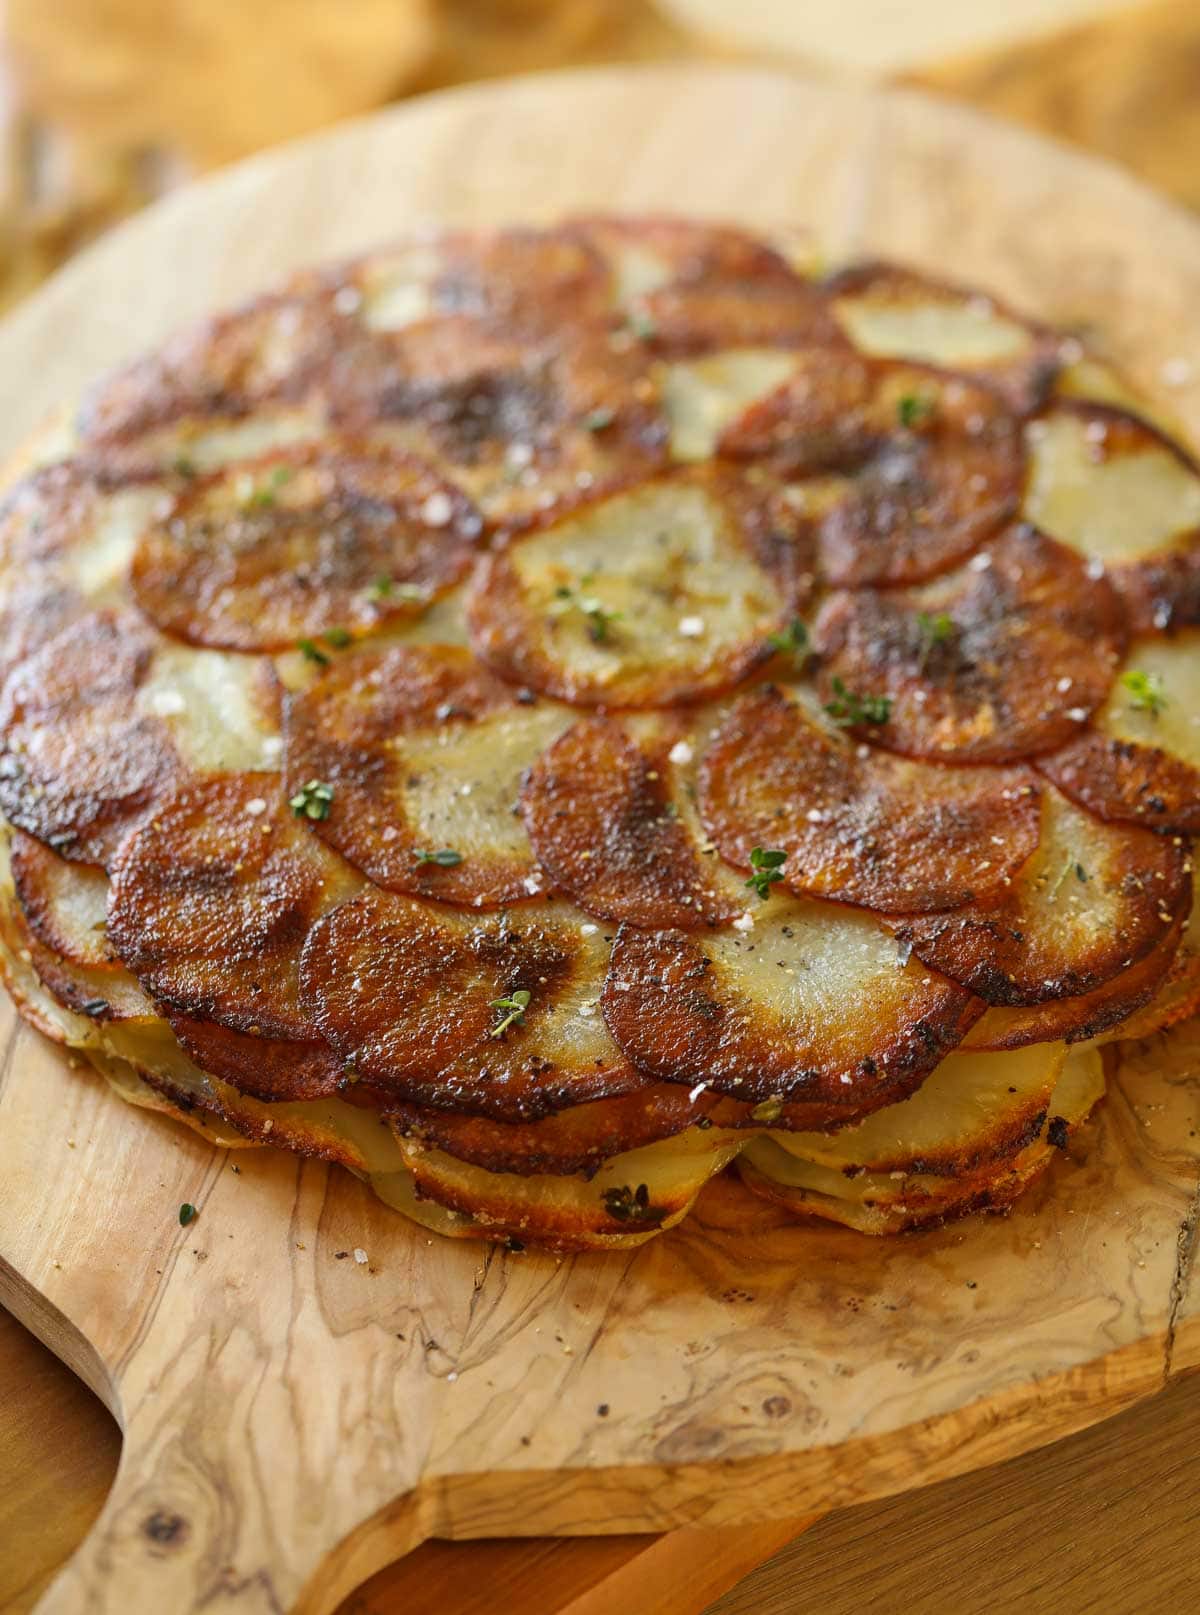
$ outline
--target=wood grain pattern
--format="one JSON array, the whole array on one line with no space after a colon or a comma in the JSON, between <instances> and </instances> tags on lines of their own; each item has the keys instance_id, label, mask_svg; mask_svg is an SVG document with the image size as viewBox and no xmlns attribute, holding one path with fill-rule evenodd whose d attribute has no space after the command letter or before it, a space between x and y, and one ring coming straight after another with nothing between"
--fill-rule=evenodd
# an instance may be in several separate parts
<instances>
[{"instance_id":1,"label":"wood grain pattern","mask_svg":"<svg viewBox=\"0 0 1200 1615\"><path fill-rule=\"evenodd\" d=\"M1176 1319L1187 1291L1198 1164L1186 1127L1145 1118L1195 1115L1194 1065L1164 1053L1128 1066L1079 1160L1065 1160L1012 1217L878 1245L841 1230L788 1226L722 1182L687 1224L637 1253L566 1261L447 1245L399 1222L347 1175L266 1153L234 1164L170 1124L132 1115L30 1035L8 1029L0 1104L5 1197L0 1207L0 1292L111 1403L127 1431L122 1468L97 1530L45 1603L48 1611L131 1608L325 1611L379 1565L429 1535L605 1534L792 1518L980 1466L1084 1425L1156 1391L1171 1372ZM9 442L101 367L313 255L361 246L421 216L492 221L594 206L659 207L808 224L835 250L882 250L976 280L1056 321L1099 326L1153 396L1200 294L1197 228L1116 174L912 96L873 97L745 71L654 71L547 78L444 96L258 160L168 202L94 248L14 316L0 338ZM1200 386L1171 399L1194 433L1200 428ZM198 1222L181 1231L175 1213L184 1199L201 1207ZM358 1245L371 1255L366 1268L336 1255Z\"/></svg>"}]
</instances>

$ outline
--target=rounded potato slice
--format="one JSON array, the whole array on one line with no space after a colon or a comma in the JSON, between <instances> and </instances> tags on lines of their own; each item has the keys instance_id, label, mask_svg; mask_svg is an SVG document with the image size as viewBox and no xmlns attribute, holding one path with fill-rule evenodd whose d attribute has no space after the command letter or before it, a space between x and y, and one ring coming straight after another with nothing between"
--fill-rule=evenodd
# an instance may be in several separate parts
<instances>
[{"instance_id":1,"label":"rounded potato slice","mask_svg":"<svg viewBox=\"0 0 1200 1615\"><path fill-rule=\"evenodd\" d=\"M716 881L701 848L705 841L685 786L695 747L686 737L691 727L682 720L584 718L548 747L531 767L520 794L525 823L536 854L558 885L583 907L602 918L647 927L691 927L731 921L746 905L723 883Z\"/></svg>"},{"instance_id":2,"label":"rounded potato slice","mask_svg":"<svg viewBox=\"0 0 1200 1615\"><path fill-rule=\"evenodd\" d=\"M1039 1136L1066 1054L1065 1044L1048 1043L1006 1054L956 1051L946 1057L911 1097L875 1111L864 1120L829 1133L772 1131L768 1136L792 1156L849 1174L903 1172L957 1176L973 1173L984 1164L1013 1156Z\"/></svg>"},{"instance_id":3,"label":"rounded potato slice","mask_svg":"<svg viewBox=\"0 0 1200 1615\"><path fill-rule=\"evenodd\" d=\"M812 566L799 517L761 488L721 470L684 471L599 501L480 560L468 591L467 614L474 650L503 676L580 705L645 707L695 698L727 688L770 654L767 635L783 630L812 590Z\"/></svg>"},{"instance_id":4,"label":"rounded potato slice","mask_svg":"<svg viewBox=\"0 0 1200 1615\"><path fill-rule=\"evenodd\" d=\"M1174 951L1168 973L1161 987L1145 1005L1101 1038L1105 1042L1148 1037L1175 1025L1200 1010L1200 894L1194 894L1192 907L1183 928L1178 948Z\"/></svg>"},{"instance_id":5,"label":"rounded potato slice","mask_svg":"<svg viewBox=\"0 0 1200 1615\"><path fill-rule=\"evenodd\" d=\"M201 1064L263 1096L303 1098L334 1090L343 1077L343 1063L321 1044L299 994L299 955L306 935L322 914L358 889L358 877L307 831L307 819L296 817L281 794L278 776L242 773L182 788L123 846L115 862L108 908L108 937L118 956L128 965Z\"/></svg>"},{"instance_id":6,"label":"rounded potato slice","mask_svg":"<svg viewBox=\"0 0 1200 1615\"><path fill-rule=\"evenodd\" d=\"M1053 332L1013 312L995 298L882 261L857 264L835 274L826 283L836 320L856 348L867 355L918 360L962 372L996 389L1015 410L1024 413L1038 406L1049 389L1059 365L1059 340Z\"/></svg>"},{"instance_id":7,"label":"rounded potato slice","mask_svg":"<svg viewBox=\"0 0 1200 1615\"><path fill-rule=\"evenodd\" d=\"M288 649L305 636L318 641L327 631L367 633L391 618L416 615L431 600L451 587L468 569L483 522L467 499L418 462L376 452L354 439L334 437L316 448L282 450L190 484L163 519L142 536L132 561L131 580L137 603L160 628L190 643L243 651Z\"/></svg>"},{"instance_id":8,"label":"rounded potato slice","mask_svg":"<svg viewBox=\"0 0 1200 1615\"><path fill-rule=\"evenodd\" d=\"M532 1121L573 1105L637 1090L645 1081L614 1045L598 1007L609 948L598 927L565 904L526 906L499 915L469 916L370 888L328 915L310 933L301 962L302 992L318 1030L361 1077L383 1092L410 1102L513 1122Z\"/></svg>"},{"instance_id":9,"label":"rounded potato slice","mask_svg":"<svg viewBox=\"0 0 1200 1615\"><path fill-rule=\"evenodd\" d=\"M380 886L470 906L491 906L541 894L550 884L535 859L519 815L518 799L525 772L570 719L569 710L511 688L475 662L466 650L445 646L396 646L343 659L305 692L291 697L285 719L288 791L299 791L309 780L325 781L334 792L327 816L313 825L318 833Z\"/></svg>"},{"instance_id":10,"label":"rounded potato slice","mask_svg":"<svg viewBox=\"0 0 1200 1615\"><path fill-rule=\"evenodd\" d=\"M962 377L912 365L849 360L834 349L807 352L781 387L725 427L719 443L722 454L767 461L782 476L844 471L850 478L838 488L793 489L793 497L817 518L822 575L835 586L891 585L921 582L958 562L1018 510L1023 470L1021 439L1016 422L992 392Z\"/></svg>"},{"instance_id":11,"label":"rounded potato slice","mask_svg":"<svg viewBox=\"0 0 1200 1615\"><path fill-rule=\"evenodd\" d=\"M1130 647L1124 671L1090 727L1063 748L1038 761L1039 769L1060 789L1100 818L1183 834L1200 833L1200 629L1136 640Z\"/></svg>"},{"instance_id":12,"label":"rounded potato slice","mask_svg":"<svg viewBox=\"0 0 1200 1615\"><path fill-rule=\"evenodd\" d=\"M93 970L117 970L121 967L109 946L106 933L106 908L109 884L103 872L93 867L69 862L24 832L14 829L10 833L11 872L15 891L29 928L42 944L66 961Z\"/></svg>"},{"instance_id":13,"label":"rounded potato slice","mask_svg":"<svg viewBox=\"0 0 1200 1615\"><path fill-rule=\"evenodd\" d=\"M384 1199L413 1215L417 1210L410 1193L459 1214L462 1236L503 1240L534 1240L541 1246L563 1251L633 1247L674 1225L684 1217L706 1182L736 1155L744 1140L714 1128L707 1131L690 1130L671 1139L606 1160L591 1179L557 1175L531 1177L485 1171L407 1138L398 1139L410 1180L373 1178L373 1187Z\"/></svg>"},{"instance_id":14,"label":"rounded potato slice","mask_svg":"<svg viewBox=\"0 0 1200 1615\"><path fill-rule=\"evenodd\" d=\"M786 1102L789 1127L816 1128L845 1121L909 1094L959 1040L982 1009L965 991L911 962L901 966L894 946L875 918L816 901L774 896L734 926L708 934L675 930L642 932L623 927L616 938L603 996L604 1014L615 1039L632 1061L655 1080L697 1084L752 1104Z\"/></svg>"},{"instance_id":15,"label":"rounded potato slice","mask_svg":"<svg viewBox=\"0 0 1200 1615\"><path fill-rule=\"evenodd\" d=\"M1101 403L1063 400L1026 428L1031 463L1023 511L1038 527L1103 566L1127 605L1136 634L1200 623L1200 470L1186 450L1159 428L1129 412Z\"/></svg>"},{"instance_id":16,"label":"rounded potato slice","mask_svg":"<svg viewBox=\"0 0 1200 1615\"><path fill-rule=\"evenodd\" d=\"M952 913L889 920L896 937L926 963L995 1005L1027 1006L1089 994L1145 958L1176 930L1192 902L1191 866L1186 847L1138 828L1107 825L1080 810L1057 792L1049 789L1044 796L1041 836L1037 850L999 903L967 905Z\"/></svg>"},{"instance_id":17,"label":"rounded potato slice","mask_svg":"<svg viewBox=\"0 0 1200 1615\"><path fill-rule=\"evenodd\" d=\"M819 716L803 691L792 698L768 686L741 698L728 714L704 754L700 775L700 815L724 859L747 870L755 846L786 851L782 873L792 892L861 905L881 912L914 913L954 908L999 892L1036 849L1040 823L1040 791L1030 770L942 766L904 759L854 744Z\"/></svg>"},{"instance_id":18,"label":"rounded potato slice","mask_svg":"<svg viewBox=\"0 0 1200 1615\"><path fill-rule=\"evenodd\" d=\"M983 762L1014 761L1065 743L1107 696L1126 641L1120 602L1105 578L1090 576L1080 556L1029 527L1013 526L981 550L964 566L919 589L878 593L867 591L835 593L828 598L815 625L814 644L821 657L820 686L824 701L840 708L849 725L892 749L916 756ZM867 697L882 702L887 721L854 720Z\"/></svg>"}]
</instances>

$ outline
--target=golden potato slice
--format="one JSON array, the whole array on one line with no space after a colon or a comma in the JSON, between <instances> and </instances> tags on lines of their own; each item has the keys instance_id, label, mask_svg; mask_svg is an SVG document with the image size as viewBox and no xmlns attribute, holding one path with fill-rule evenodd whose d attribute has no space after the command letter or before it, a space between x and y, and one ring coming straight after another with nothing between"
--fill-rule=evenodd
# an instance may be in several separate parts
<instances>
[{"instance_id":1,"label":"golden potato slice","mask_svg":"<svg viewBox=\"0 0 1200 1615\"><path fill-rule=\"evenodd\" d=\"M119 969L119 963L109 946L106 933L106 908L109 884L103 872L93 867L69 862L24 832L14 829L9 833L11 875L17 898L30 929L44 945L65 960L94 970Z\"/></svg>"},{"instance_id":2,"label":"golden potato slice","mask_svg":"<svg viewBox=\"0 0 1200 1615\"><path fill-rule=\"evenodd\" d=\"M862 1121L829 1133L772 1131L768 1136L791 1156L850 1174L897 1172L958 1176L972 1173L986 1163L1013 1156L1039 1136L1067 1051L1062 1043L1044 1043L1032 1048L1006 1053L952 1052L910 1097L876 1111Z\"/></svg>"},{"instance_id":3,"label":"golden potato slice","mask_svg":"<svg viewBox=\"0 0 1200 1615\"><path fill-rule=\"evenodd\" d=\"M418 1210L411 1193L459 1214L461 1226L442 1224L443 1231L492 1240L536 1241L540 1246L563 1251L633 1247L674 1225L688 1212L705 1183L735 1156L743 1143L740 1135L691 1129L675 1137L610 1159L589 1179L560 1175L524 1176L486 1171L404 1137L398 1139L410 1179L372 1178L372 1186L385 1200L412 1215Z\"/></svg>"},{"instance_id":4,"label":"golden potato slice","mask_svg":"<svg viewBox=\"0 0 1200 1615\"><path fill-rule=\"evenodd\" d=\"M986 294L918 274L908 269L878 261L852 266L833 275L826 283L837 322L860 351L871 356L907 358L962 372L996 389L1014 409L1023 413L1037 407L1048 390L1060 365L1059 340L1052 331L1019 315Z\"/></svg>"},{"instance_id":5,"label":"golden potato slice","mask_svg":"<svg viewBox=\"0 0 1200 1615\"><path fill-rule=\"evenodd\" d=\"M788 695L770 686L742 697L727 715L704 754L699 783L701 817L724 859L749 870L754 847L777 849L788 854L781 873L791 891L897 913L930 912L982 900L1001 890L1036 849L1040 823L1040 791L1030 770L943 766L911 761L855 744L821 716L805 690Z\"/></svg>"},{"instance_id":6,"label":"golden potato slice","mask_svg":"<svg viewBox=\"0 0 1200 1615\"><path fill-rule=\"evenodd\" d=\"M483 522L471 503L418 462L370 451L367 444L335 436L315 448L280 451L189 484L162 520L142 535L132 560L131 579L137 604L160 628L190 643L243 651L288 649L306 637L320 644L326 632L365 634L392 618L417 615L428 602L454 585L469 567Z\"/></svg>"},{"instance_id":7,"label":"golden potato slice","mask_svg":"<svg viewBox=\"0 0 1200 1615\"><path fill-rule=\"evenodd\" d=\"M604 1015L617 1042L639 1069L658 1080L701 1086L753 1104L768 1102L777 1116L786 1101L789 1128L819 1128L867 1113L910 1092L960 1040L982 1008L968 993L911 961L901 965L895 947L875 918L838 906L774 895L729 927L708 934L675 930L644 932L622 927L615 942L603 996Z\"/></svg>"},{"instance_id":8,"label":"golden potato slice","mask_svg":"<svg viewBox=\"0 0 1200 1615\"><path fill-rule=\"evenodd\" d=\"M647 927L693 927L730 921L745 908L745 898L714 878L710 856L700 851L706 840L686 787L696 748L690 724L682 718L642 719L584 718L548 747L530 768L520 794L525 823L537 856L557 884L585 909L602 918Z\"/></svg>"},{"instance_id":9,"label":"golden potato slice","mask_svg":"<svg viewBox=\"0 0 1200 1615\"><path fill-rule=\"evenodd\" d=\"M301 962L302 995L318 1030L361 1077L386 1094L409 1102L514 1122L535 1121L559 1109L640 1089L645 1081L614 1045L598 1006L609 950L598 926L565 904L528 905L499 915L471 916L370 888L326 916L310 933Z\"/></svg>"},{"instance_id":10,"label":"golden potato slice","mask_svg":"<svg viewBox=\"0 0 1200 1615\"><path fill-rule=\"evenodd\" d=\"M480 560L470 587L466 610L475 652L505 677L580 705L649 706L702 696L728 687L769 655L768 634L782 631L812 591L812 565L800 520L766 491L729 473L707 468L653 481L595 503Z\"/></svg>"},{"instance_id":11,"label":"golden potato slice","mask_svg":"<svg viewBox=\"0 0 1200 1615\"><path fill-rule=\"evenodd\" d=\"M1200 833L1200 630L1136 639L1129 648L1124 669L1090 727L1062 748L1037 762L1041 771L1060 789L1101 818L1179 833Z\"/></svg>"},{"instance_id":12,"label":"golden potato slice","mask_svg":"<svg viewBox=\"0 0 1200 1615\"><path fill-rule=\"evenodd\" d=\"M1186 846L1140 829L1105 824L1079 809L1055 790L1046 790L1039 846L1004 897L990 904L969 904L951 913L888 920L898 940L928 964L995 1005L1028 1006L1087 995L1140 962L1168 938L1188 912L1192 899L1191 865Z\"/></svg>"},{"instance_id":13,"label":"golden potato slice","mask_svg":"<svg viewBox=\"0 0 1200 1615\"><path fill-rule=\"evenodd\" d=\"M1069 1044L1090 1041L1116 1029L1114 1036L1137 1035L1124 1032L1124 1023L1157 998L1168 978L1173 978L1184 927L1180 922L1147 957L1088 994L1053 1000L1031 1007L991 1006L964 1038L963 1048L997 1051L1062 1040Z\"/></svg>"},{"instance_id":14,"label":"golden potato slice","mask_svg":"<svg viewBox=\"0 0 1200 1615\"><path fill-rule=\"evenodd\" d=\"M13 946L45 990L61 1009L93 1022L131 1021L148 1022L156 1018L155 1008L131 974L118 965L99 966L83 964L54 952L35 931L19 904L14 903L7 928Z\"/></svg>"},{"instance_id":15,"label":"golden potato slice","mask_svg":"<svg viewBox=\"0 0 1200 1615\"><path fill-rule=\"evenodd\" d=\"M812 366L817 362L806 350L797 351L787 348L751 347L723 349L697 357L661 363L653 371L670 429L670 450L673 460L689 462L706 460L715 453L726 429L739 420L752 405L771 396L803 363ZM831 365L831 381L840 373L837 367Z\"/></svg>"},{"instance_id":16,"label":"golden potato slice","mask_svg":"<svg viewBox=\"0 0 1200 1615\"><path fill-rule=\"evenodd\" d=\"M570 710L507 686L457 647L405 645L345 658L289 703L286 719L286 771L289 792L301 791L308 780L323 781L333 791L326 818L313 821L315 831L381 886L472 906L492 906L538 895L550 885L534 856L517 807L522 779L542 750L570 722Z\"/></svg>"},{"instance_id":17,"label":"golden potato slice","mask_svg":"<svg viewBox=\"0 0 1200 1615\"><path fill-rule=\"evenodd\" d=\"M170 788L188 775L226 768L263 768L277 755L277 686L269 664L254 658L234 659L175 645L158 637L136 613L116 610L93 613L66 630L14 669L0 697L0 808L11 822L75 860L107 865L123 837L146 818Z\"/></svg>"},{"instance_id":18,"label":"golden potato slice","mask_svg":"<svg viewBox=\"0 0 1200 1615\"><path fill-rule=\"evenodd\" d=\"M900 1172L885 1174L865 1172L850 1176L834 1167L797 1160L769 1136L752 1141L738 1159L738 1171L749 1189L792 1212L841 1223L860 1232L880 1235L933 1226L978 1210L1003 1210L1051 1164L1057 1148L1062 1148L1104 1094L1104 1070L1099 1051L1090 1048L1072 1051L1064 1063L1052 1093L1042 1135L1015 1155L960 1176Z\"/></svg>"},{"instance_id":19,"label":"golden potato slice","mask_svg":"<svg viewBox=\"0 0 1200 1615\"><path fill-rule=\"evenodd\" d=\"M107 933L113 949L149 992L180 1038L210 1070L263 1096L304 1098L335 1089L343 1077L343 1063L322 1045L299 995L299 958L304 939L320 916L359 889L359 878L307 830L308 820L289 809L277 776L251 773L217 778L185 788L162 805L155 816L123 845L114 864Z\"/></svg>"},{"instance_id":20,"label":"golden potato slice","mask_svg":"<svg viewBox=\"0 0 1200 1615\"><path fill-rule=\"evenodd\" d=\"M1079 555L1027 526L1013 526L978 552L966 565L916 590L836 592L827 599L814 628L823 700L838 708L849 726L888 747L915 756L982 762L1016 761L1067 742L1107 696L1125 644L1124 618L1118 598L1104 577L1091 577Z\"/></svg>"},{"instance_id":21,"label":"golden potato slice","mask_svg":"<svg viewBox=\"0 0 1200 1615\"><path fill-rule=\"evenodd\" d=\"M1026 428L1031 465L1023 512L1039 527L1104 567L1128 606L1135 633L1200 624L1200 469L1180 443L1136 415L1108 404L1062 401Z\"/></svg>"},{"instance_id":22,"label":"golden potato slice","mask_svg":"<svg viewBox=\"0 0 1200 1615\"><path fill-rule=\"evenodd\" d=\"M1193 904L1183 927L1178 947L1174 950L1169 970L1163 983L1146 1004L1100 1038L1101 1042L1148 1037L1177 1024L1200 1010L1200 894L1194 893Z\"/></svg>"}]
</instances>

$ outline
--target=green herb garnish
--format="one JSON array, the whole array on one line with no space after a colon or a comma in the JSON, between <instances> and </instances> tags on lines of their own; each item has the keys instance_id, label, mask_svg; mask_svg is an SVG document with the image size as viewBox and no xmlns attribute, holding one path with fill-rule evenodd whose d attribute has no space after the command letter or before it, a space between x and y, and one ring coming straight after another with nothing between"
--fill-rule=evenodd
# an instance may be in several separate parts
<instances>
[{"instance_id":1,"label":"green herb garnish","mask_svg":"<svg viewBox=\"0 0 1200 1615\"><path fill-rule=\"evenodd\" d=\"M616 417L616 413L613 408L606 406L599 406L589 411L582 419L581 426L589 432L602 432L612 425Z\"/></svg>"},{"instance_id":2,"label":"green herb garnish","mask_svg":"<svg viewBox=\"0 0 1200 1615\"><path fill-rule=\"evenodd\" d=\"M330 784L314 779L304 784L298 792L290 798L290 807L296 817L306 817L311 820L326 820L329 816L335 789Z\"/></svg>"},{"instance_id":3,"label":"green herb garnish","mask_svg":"<svg viewBox=\"0 0 1200 1615\"><path fill-rule=\"evenodd\" d=\"M831 683L834 699L824 705L824 710L839 727L851 727L861 725L880 725L888 722L892 706L891 697L865 694L849 690L841 679L835 676Z\"/></svg>"},{"instance_id":4,"label":"green herb garnish","mask_svg":"<svg viewBox=\"0 0 1200 1615\"><path fill-rule=\"evenodd\" d=\"M353 642L353 636L350 631L342 627L336 627L325 631L322 637L326 643L335 648L342 649L349 647Z\"/></svg>"},{"instance_id":5,"label":"green herb garnish","mask_svg":"<svg viewBox=\"0 0 1200 1615\"><path fill-rule=\"evenodd\" d=\"M180 1206L178 1215L180 1225L185 1227L191 1223L198 1214L197 1209L192 1203L184 1203Z\"/></svg>"},{"instance_id":6,"label":"green herb garnish","mask_svg":"<svg viewBox=\"0 0 1200 1615\"><path fill-rule=\"evenodd\" d=\"M197 469L193 461L185 456L179 456L171 463L171 470L177 475L186 479L194 478L197 474Z\"/></svg>"},{"instance_id":7,"label":"green herb garnish","mask_svg":"<svg viewBox=\"0 0 1200 1615\"><path fill-rule=\"evenodd\" d=\"M293 467L281 465L273 468L266 481L251 490L244 501L246 507L252 509L262 509L269 508L274 504L276 495L280 488L290 480L294 474Z\"/></svg>"},{"instance_id":8,"label":"green herb garnish","mask_svg":"<svg viewBox=\"0 0 1200 1615\"><path fill-rule=\"evenodd\" d=\"M944 612L932 614L922 612L918 614L916 619L920 648L918 670L923 673L929 658L935 647L949 642L955 634L956 624L951 616Z\"/></svg>"},{"instance_id":9,"label":"green herb garnish","mask_svg":"<svg viewBox=\"0 0 1200 1615\"><path fill-rule=\"evenodd\" d=\"M1064 882L1070 874L1074 873L1075 877L1079 883L1083 884L1087 882L1088 876L1083 866L1072 855L1068 855L1048 895L1051 899L1055 899Z\"/></svg>"},{"instance_id":10,"label":"green herb garnish","mask_svg":"<svg viewBox=\"0 0 1200 1615\"><path fill-rule=\"evenodd\" d=\"M319 666L328 666L330 659L327 654L310 638L300 638L297 643L297 648L306 659Z\"/></svg>"},{"instance_id":11,"label":"green herb garnish","mask_svg":"<svg viewBox=\"0 0 1200 1615\"><path fill-rule=\"evenodd\" d=\"M495 1039L502 1037L510 1025L524 1025L524 1013L531 1003L531 991L524 989L518 989L509 996L492 1001L490 1008L501 1012L502 1017L490 1031L490 1036Z\"/></svg>"},{"instance_id":12,"label":"green herb garnish","mask_svg":"<svg viewBox=\"0 0 1200 1615\"><path fill-rule=\"evenodd\" d=\"M787 857L786 850L755 848L751 851L751 874L744 884L755 891L760 898L764 900L770 895L770 886L784 879L781 868Z\"/></svg>"},{"instance_id":13,"label":"green herb garnish","mask_svg":"<svg viewBox=\"0 0 1200 1615\"><path fill-rule=\"evenodd\" d=\"M393 592L394 582L392 577L382 573L374 579L371 585L370 591L373 597L380 599L386 598Z\"/></svg>"},{"instance_id":14,"label":"green herb garnish","mask_svg":"<svg viewBox=\"0 0 1200 1615\"><path fill-rule=\"evenodd\" d=\"M564 585L556 589L556 599L579 610L585 618L588 636L596 644L608 642L613 624L621 619L622 613L608 610L598 598L590 595L584 595Z\"/></svg>"},{"instance_id":15,"label":"green herb garnish","mask_svg":"<svg viewBox=\"0 0 1200 1615\"><path fill-rule=\"evenodd\" d=\"M1155 718L1169 704L1161 676L1138 669L1130 669L1121 674L1121 682L1130 698L1130 704L1134 709L1145 711Z\"/></svg>"},{"instance_id":16,"label":"green herb garnish","mask_svg":"<svg viewBox=\"0 0 1200 1615\"><path fill-rule=\"evenodd\" d=\"M898 400L897 415L900 425L908 430L933 413L935 405L932 399L913 394L905 394Z\"/></svg>"},{"instance_id":17,"label":"green herb garnish","mask_svg":"<svg viewBox=\"0 0 1200 1615\"><path fill-rule=\"evenodd\" d=\"M789 655L793 658L798 670L802 670L809 656L809 636L807 628L802 619L797 617L792 619L785 630L767 636L767 643L773 652Z\"/></svg>"},{"instance_id":18,"label":"green herb garnish","mask_svg":"<svg viewBox=\"0 0 1200 1615\"><path fill-rule=\"evenodd\" d=\"M463 855L454 849L445 848L435 851L431 851L420 849L414 849L413 855L418 865L432 864L444 868L454 867L462 863Z\"/></svg>"},{"instance_id":19,"label":"green herb garnish","mask_svg":"<svg viewBox=\"0 0 1200 1615\"><path fill-rule=\"evenodd\" d=\"M656 336L658 327L653 318L643 311L632 310L627 318L626 327L629 333L638 340L649 340Z\"/></svg>"}]
</instances>

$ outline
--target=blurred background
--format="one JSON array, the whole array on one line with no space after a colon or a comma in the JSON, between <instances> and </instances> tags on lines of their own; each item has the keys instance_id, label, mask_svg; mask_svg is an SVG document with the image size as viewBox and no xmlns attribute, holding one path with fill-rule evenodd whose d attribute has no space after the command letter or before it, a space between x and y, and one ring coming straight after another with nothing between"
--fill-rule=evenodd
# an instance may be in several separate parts
<instances>
[{"instance_id":1,"label":"blurred background","mask_svg":"<svg viewBox=\"0 0 1200 1615\"><path fill-rule=\"evenodd\" d=\"M1189 205L1200 207L1200 0L1114 4L1112 0L1002 0L990 7L959 0L6 0L0 19L0 99L4 149L0 166L0 308L11 304L103 229L187 179L263 148L415 94L507 74L600 63L700 59L754 60L822 75L852 75L924 86L1107 154Z\"/></svg>"}]
</instances>

